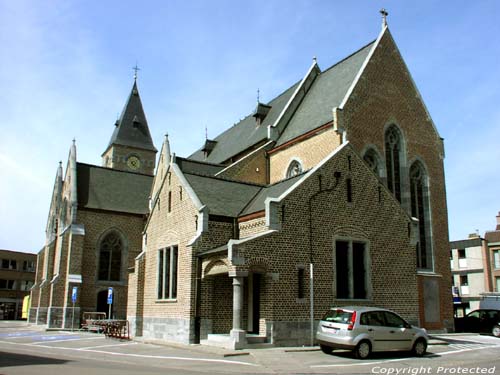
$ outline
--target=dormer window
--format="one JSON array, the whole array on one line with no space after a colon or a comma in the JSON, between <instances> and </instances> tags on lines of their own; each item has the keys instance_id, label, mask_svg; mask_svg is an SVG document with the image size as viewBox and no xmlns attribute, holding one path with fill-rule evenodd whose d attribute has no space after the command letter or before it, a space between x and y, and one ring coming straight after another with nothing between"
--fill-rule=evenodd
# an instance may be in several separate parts
<instances>
[{"instance_id":1,"label":"dormer window","mask_svg":"<svg viewBox=\"0 0 500 375\"><path fill-rule=\"evenodd\" d=\"M271 108L271 106L266 105L262 103L258 102L255 110L252 116L256 118L256 126L260 126L265 118L269 112Z\"/></svg>"},{"instance_id":2,"label":"dormer window","mask_svg":"<svg viewBox=\"0 0 500 375\"><path fill-rule=\"evenodd\" d=\"M206 139L204 147L202 149L203 153L204 151L205 158L208 157L215 147L217 143L217 141Z\"/></svg>"}]
</instances>

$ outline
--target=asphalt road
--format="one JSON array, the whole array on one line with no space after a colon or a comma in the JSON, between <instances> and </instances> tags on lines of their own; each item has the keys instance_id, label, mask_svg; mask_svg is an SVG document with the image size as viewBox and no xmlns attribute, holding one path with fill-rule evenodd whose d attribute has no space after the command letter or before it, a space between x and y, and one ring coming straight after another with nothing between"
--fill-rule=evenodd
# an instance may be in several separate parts
<instances>
[{"instance_id":1,"label":"asphalt road","mask_svg":"<svg viewBox=\"0 0 500 375\"><path fill-rule=\"evenodd\" d=\"M500 339L488 336L470 335L439 336L429 348L429 354L422 358L415 358L405 353L393 353L375 354L366 360L355 360L349 352L340 351L328 356L316 349L306 348L287 348L255 349L236 352L196 345L180 345L170 346L132 341L123 341L106 338L102 335L81 332L45 331L22 322L0 322L0 375L32 374L39 375L68 374L72 375L115 374L125 375L140 374L315 374L375 374L392 375L488 373L500 374Z\"/></svg>"}]
</instances>

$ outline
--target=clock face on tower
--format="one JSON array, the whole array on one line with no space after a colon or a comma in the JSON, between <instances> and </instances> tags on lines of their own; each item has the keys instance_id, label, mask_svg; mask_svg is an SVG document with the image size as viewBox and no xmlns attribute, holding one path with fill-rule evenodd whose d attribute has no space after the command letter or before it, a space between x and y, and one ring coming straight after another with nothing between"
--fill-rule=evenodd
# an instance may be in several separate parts
<instances>
[{"instance_id":1,"label":"clock face on tower","mask_svg":"<svg viewBox=\"0 0 500 375\"><path fill-rule=\"evenodd\" d=\"M127 158L127 165L130 169L135 170L139 169L141 165L141 163L140 159L136 156L133 155Z\"/></svg>"}]
</instances>

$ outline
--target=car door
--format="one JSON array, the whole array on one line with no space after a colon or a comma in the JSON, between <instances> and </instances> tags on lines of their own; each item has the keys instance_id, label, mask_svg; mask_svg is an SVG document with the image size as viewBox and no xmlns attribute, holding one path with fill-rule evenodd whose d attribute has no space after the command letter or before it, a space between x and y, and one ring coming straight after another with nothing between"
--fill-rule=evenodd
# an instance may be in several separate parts
<instances>
[{"instance_id":1,"label":"car door","mask_svg":"<svg viewBox=\"0 0 500 375\"><path fill-rule=\"evenodd\" d=\"M384 311L371 311L366 313L366 318L367 330L372 340L373 347L372 348L373 351L385 351L390 350L390 341L391 339L390 328L385 325Z\"/></svg>"},{"instance_id":2,"label":"car door","mask_svg":"<svg viewBox=\"0 0 500 375\"><path fill-rule=\"evenodd\" d=\"M384 312L385 318L385 325L388 329L388 333L389 341L387 342L388 350L410 350L412 346L412 342L414 334L413 330L408 323L396 314L391 312Z\"/></svg>"}]
</instances>

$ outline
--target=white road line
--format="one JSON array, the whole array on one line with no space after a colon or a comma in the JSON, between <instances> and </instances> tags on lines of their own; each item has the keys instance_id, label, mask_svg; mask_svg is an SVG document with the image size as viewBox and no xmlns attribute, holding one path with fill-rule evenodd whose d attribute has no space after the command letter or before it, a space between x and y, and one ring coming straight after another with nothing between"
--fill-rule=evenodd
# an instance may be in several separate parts
<instances>
[{"instance_id":1,"label":"white road line","mask_svg":"<svg viewBox=\"0 0 500 375\"><path fill-rule=\"evenodd\" d=\"M45 348L63 350L68 350L94 353L98 353L116 356L130 357L143 358L162 359L169 360L188 361L195 362L206 362L219 363L239 365L259 367L261 365L244 362L225 360L220 359L198 358L181 357L171 356L164 356L146 355L127 353L110 352L106 351L92 350L81 350L77 348L61 347L55 347L47 345L37 345L26 343L9 343L10 345L14 345L27 346L41 348L41 347Z\"/></svg>"},{"instance_id":2,"label":"white road line","mask_svg":"<svg viewBox=\"0 0 500 375\"><path fill-rule=\"evenodd\" d=\"M53 340L49 340L51 339L36 342L30 343L34 345L41 344L53 343L62 342L78 341L89 340L100 339L104 339L104 337L94 337L90 338L81 338L69 339Z\"/></svg>"},{"instance_id":3,"label":"white road line","mask_svg":"<svg viewBox=\"0 0 500 375\"><path fill-rule=\"evenodd\" d=\"M385 360L377 361L373 362L353 363L336 364L328 365L311 365L310 368L318 368L341 367L345 367L364 366L384 363L395 362L406 361L410 358L397 358L399 359ZM491 346L469 348L458 350L438 353L434 355L441 356L470 351L479 350L496 347L500 347L500 345L489 345ZM432 354L429 356L425 356L422 358L431 358Z\"/></svg>"},{"instance_id":4,"label":"white road line","mask_svg":"<svg viewBox=\"0 0 500 375\"><path fill-rule=\"evenodd\" d=\"M86 347L79 348L76 350L85 350L101 348L106 347L110 347L121 346L134 345L138 343L134 342L128 342L130 343L119 344L115 344L105 345Z\"/></svg>"}]
</instances>

